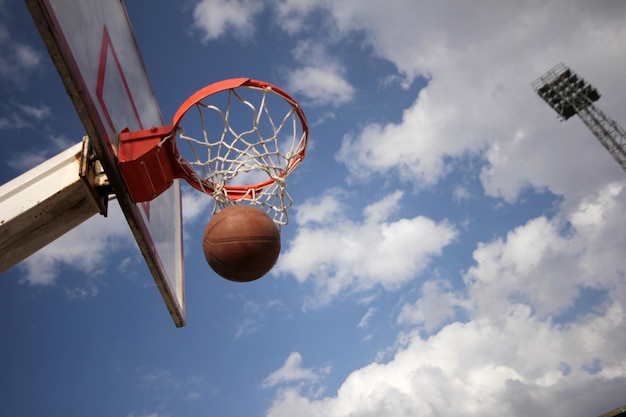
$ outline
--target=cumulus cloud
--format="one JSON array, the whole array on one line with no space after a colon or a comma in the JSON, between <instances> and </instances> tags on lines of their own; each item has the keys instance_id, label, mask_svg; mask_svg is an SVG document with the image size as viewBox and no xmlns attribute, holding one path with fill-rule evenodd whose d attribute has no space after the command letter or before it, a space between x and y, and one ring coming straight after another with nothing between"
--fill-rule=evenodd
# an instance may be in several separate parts
<instances>
[{"instance_id":1,"label":"cumulus cloud","mask_svg":"<svg viewBox=\"0 0 626 417\"><path fill-rule=\"evenodd\" d=\"M15 84L19 84L23 83L25 79L25 75L29 73L38 66L41 61L41 54L36 50L30 46L19 42L14 41L10 33L4 28L0 26L0 51L3 51L0 55L0 79L8 80Z\"/></svg>"},{"instance_id":2,"label":"cumulus cloud","mask_svg":"<svg viewBox=\"0 0 626 417\"><path fill-rule=\"evenodd\" d=\"M488 243L479 244L473 256L477 264L467 271L465 278L475 308L483 314L495 316L503 313L511 300L522 300L533 307L541 317L559 315L573 306L583 288L606 290L617 297L624 294L626 263L620 253L626 231L620 219L626 204L625 182L610 184L583 202L570 213L550 219L544 216L533 219L509 232L504 239L500 238Z\"/></svg>"},{"instance_id":3,"label":"cumulus cloud","mask_svg":"<svg viewBox=\"0 0 626 417\"><path fill-rule=\"evenodd\" d=\"M595 339L623 337L626 322L623 308L614 303L601 314L586 317L578 323L563 327L537 318L528 306L512 305L500 321L484 320L450 324L437 334L425 339L414 332L388 362L373 363L351 373L334 395L317 399L309 397L296 388L279 391L268 413L268 417L305 416L377 416L381 415L416 416L458 415L463 416L528 416L531 409L534 415L548 415L563 417L573 415L596 415L598 410L606 409L606 402L620 393L626 378L622 356L612 343L599 346L589 342L590 335ZM588 372L585 367L597 357L606 358L599 373ZM563 400L557 408L549 398Z\"/></svg>"},{"instance_id":4,"label":"cumulus cloud","mask_svg":"<svg viewBox=\"0 0 626 417\"><path fill-rule=\"evenodd\" d=\"M335 66L325 67L317 67L309 67L299 68L289 74L287 84L290 91L304 96L308 100L308 104L312 106L319 106L328 105L337 106L350 101L353 97L355 92L354 87L345 80L341 73L341 68Z\"/></svg>"},{"instance_id":5,"label":"cumulus cloud","mask_svg":"<svg viewBox=\"0 0 626 417\"><path fill-rule=\"evenodd\" d=\"M333 394L322 398L311 397L304 386L278 391L267 416L338 416L356 415L433 416L441 415L522 417L530 414L563 417L574 415L596 415L621 405L626 377L626 365L621 347L626 341L626 263L620 252L626 235L622 219L626 204L626 181L606 185L573 208L567 205L553 217L539 216L507 233L505 237L478 244L474 252L475 265L464 271L466 291L455 290L445 281L426 281L416 303L405 303L397 317L397 323L409 325L409 330L399 335L396 344L375 362L353 371ZM567 316L586 287L602 291L592 307Z\"/></svg>"},{"instance_id":6,"label":"cumulus cloud","mask_svg":"<svg viewBox=\"0 0 626 417\"><path fill-rule=\"evenodd\" d=\"M305 98L304 104L311 106L337 106L347 103L354 97L355 89L344 76L345 69L328 51L324 41L301 41L292 53L299 65L286 71L286 86L291 93L298 94ZM195 27L201 30L205 41L213 40L225 35L248 36L254 32L257 21L256 17L266 8L266 4L249 0L203 0L196 4L193 14ZM303 29L301 17L316 8L313 1L310 6L304 2L290 1L284 2L277 2L271 10L277 12L279 25L282 30L292 34ZM326 31L315 31L319 36Z\"/></svg>"},{"instance_id":7,"label":"cumulus cloud","mask_svg":"<svg viewBox=\"0 0 626 417\"><path fill-rule=\"evenodd\" d=\"M444 159L452 156L459 157L468 152L479 152L485 144L483 137L473 135L458 124L451 124L450 120L461 116L461 110L445 103L439 103L435 112L430 111L433 99L427 90L422 90L416 103L404 112L402 122L383 125L375 123L369 124L355 136L345 135L337 158L348 166L353 175L353 179L362 181L371 179L372 175L381 175L396 174L404 181L413 182L420 186L429 186L435 184L448 171Z\"/></svg>"},{"instance_id":8,"label":"cumulus cloud","mask_svg":"<svg viewBox=\"0 0 626 417\"><path fill-rule=\"evenodd\" d=\"M209 196L183 184L182 191L183 223L188 224L193 223L203 215L207 215L207 220L209 215L210 209L214 204L214 200Z\"/></svg>"},{"instance_id":9,"label":"cumulus cloud","mask_svg":"<svg viewBox=\"0 0 626 417\"><path fill-rule=\"evenodd\" d=\"M110 255L121 248L130 246L133 240L122 212L116 204L110 204L108 217L97 215L93 217L29 257L17 266L25 273L21 280L31 285L49 285L54 284L65 268L77 269L88 275L104 275L107 271L103 268L110 260ZM67 295L78 296L83 296L93 292L91 281L83 292L75 288Z\"/></svg>"},{"instance_id":10,"label":"cumulus cloud","mask_svg":"<svg viewBox=\"0 0 626 417\"><path fill-rule=\"evenodd\" d=\"M300 352L292 352L288 357L282 367L273 372L264 379L263 384L264 387L272 387L279 384L289 383L299 381L308 381L310 382L318 380L319 376L313 369L305 368L301 368L302 358Z\"/></svg>"},{"instance_id":11,"label":"cumulus cloud","mask_svg":"<svg viewBox=\"0 0 626 417\"><path fill-rule=\"evenodd\" d=\"M534 0L514 3L490 2L468 5L440 1L435 7L410 0L396 0L393 7L379 2L317 0L304 5L299 1L282 2L281 13L303 21L317 17L316 10L326 10L339 34L363 33L366 42L378 56L393 63L408 85L419 77L425 77L429 83L404 114L400 123L368 123L360 131L344 137L340 158L356 176L396 174L420 187L437 183L448 171L448 161L468 153L482 156L487 161L480 178L488 195L514 201L525 187L546 188L575 200L621 174L606 152L576 119L560 125L551 110L535 95L530 86L533 80L562 60L598 87L605 95L599 104L617 117L626 104L626 88L619 82L626 56L621 40L626 34L623 20L626 15L626 5L607 2L591 7L583 1L562 1L547 3Z\"/></svg>"},{"instance_id":12,"label":"cumulus cloud","mask_svg":"<svg viewBox=\"0 0 626 417\"><path fill-rule=\"evenodd\" d=\"M0 117L0 129L20 129L34 126L33 119L37 122L41 121L51 116L52 113L50 108L44 105L37 107L39 106L26 105L20 104L15 107L15 110L5 116Z\"/></svg>"},{"instance_id":13,"label":"cumulus cloud","mask_svg":"<svg viewBox=\"0 0 626 417\"><path fill-rule=\"evenodd\" d=\"M341 189L333 189L335 190L330 190L324 195L314 201L305 202L297 207L297 215L295 220L298 225L304 225L308 223L324 223L332 219L340 217L346 208L338 196L344 194Z\"/></svg>"},{"instance_id":14,"label":"cumulus cloud","mask_svg":"<svg viewBox=\"0 0 626 417\"><path fill-rule=\"evenodd\" d=\"M428 281L423 284L420 297L413 303L405 303L402 307L397 319L398 324L421 325L429 334L446 321L456 318L456 310L460 308L465 308L466 304L462 295L452 292L450 282L439 280L436 281Z\"/></svg>"},{"instance_id":15,"label":"cumulus cloud","mask_svg":"<svg viewBox=\"0 0 626 417\"><path fill-rule=\"evenodd\" d=\"M352 100L356 92L354 88L345 77L345 67L333 56L327 43L323 41L300 41L291 53L300 65L288 71L287 80L287 86L289 90L305 97L305 104L309 106L329 106L336 107Z\"/></svg>"},{"instance_id":16,"label":"cumulus cloud","mask_svg":"<svg viewBox=\"0 0 626 417\"><path fill-rule=\"evenodd\" d=\"M559 62L564 62L598 87L603 96L599 106L618 119L626 105L626 88L623 84L626 3L575 0L503 2L487 1L464 5L449 1L432 4L411 0L395 0L393 6L381 1L284 0L275 4L284 30L291 35L306 33L322 16L327 45L357 33L375 55L393 64L406 88L420 78L428 82L396 122L368 122L343 137L337 159L346 165L355 180L395 176L417 188L434 186L451 171L453 163L467 157L482 161L479 176L485 195L515 203L526 188L549 191L565 197L556 214L538 216L489 241L478 243L473 252L474 265L462 271L463 289L441 280L426 280L416 301L403 303L395 322L409 328L399 336L390 360L374 362L351 373L336 392L323 398L311 394L306 384L315 380L313 368L301 368L302 356L294 354L264 382L267 387L279 387L268 416L371 416L460 415L465 416L598 415L623 398L626 368L620 348L626 340L626 265L620 252L626 233L620 217L626 207L623 172L578 119L559 124L554 114L533 92L529 83ZM421 216L397 219L392 216L402 195L394 192L364 208L361 220L352 220L334 191L298 206L295 217L298 228L276 269L316 288L312 306L327 303L346 293L366 293L379 286L391 291L418 277L458 234L453 226ZM307 96L311 104L349 103L355 92L343 76L346 67L333 58L326 47L302 43L292 52L299 65L289 73L289 88ZM598 291L593 308L570 315L587 290ZM457 187L452 194L458 203L470 197L466 188ZM371 308L358 323L365 326L375 310ZM312 57L325 65L304 60Z\"/></svg>"},{"instance_id":17,"label":"cumulus cloud","mask_svg":"<svg viewBox=\"0 0 626 417\"><path fill-rule=\"evenodd\" d=\"M262 388L278 388L280 392L287 392L294 390L305 392L308 398L317 398L322 395L325 390L323 379L331 370L329 366L324 367L320 369L306 368L302 368L302 355L298 352L291 352L282 367L271 373L265 378L262 384Z\"/></svg>"},{"instance_id":18,"label":"cumulus cloud","mask_svg":"<svg viewBox=\"0 0 626 417\"><path fill-rule=\"evenodd\" d=\"M18 106L22 112L29 116L34 118L37 120L42 120L48 118L52 114L51 109L47 106L43 105L39 106L25 105L23 104Z\"/></svg>"},{"instance_id":19,"label":"cumulus cloud","mask_svg":"<svg viewBox=\"0 0 626 417\"><path fill-rule=\"evenodd\" d=\"M368 123L363 128L344 137L338 158L357 177L368 178L394 175L419 187L435 186L451 169L450 162L469 155L485 161L479 178L487 195L515 202L526 187L552 191L566 198L556 214L534 217L495 240L479 243L473 253L475 265L463 271L465 288L452 287L447 281L425 281L416 301L403 303L396 320L410 330L399 335L390 360L381 360L355 370L333 394L313 399L298 387L277 392L268 416L372 416L379 415L412 416L460 415L465 416L598 415L622 404L626 368L620 348L626 326L626 265L620 252L626 233L619 215L625 210L623 172L578 119L559 124L553 112L531 91L530 82L562 60L605 93L599 104L609 114L619 116L626 103L625 87L619 82L626 53L619 40L624 37L625 5L608 2L591 6L581 1L544 3L532 1L512 3L484 2L465 6L443 1L425 8L420 2L398 0L392 8L381 2L333 2L322 0L304 6L298 1L285 2L285 14L304 22L318 7L327 10L341 33L361 32L377 54L393 63L409 84L421 76L429 81L397 123ZM583 312L574 308L588 290L596 291L593 307ZM469 197L465 188L453 191L457 202ZM338 250L337 245L319 259L331 259ZM313 241L312 224L303 225ZM318 245L332 245L319 237ZM317 270L317 277L324 277L327 271Z\"/></svg>"},{"instance_id":20,"label":"cumulus cloud","mask_svg":"<svg viewBox=\"0 0 626 417\"><path fill-rule=\"evenodd\" d=\"M265 303L261 303L253 301L245 301L243 308L244 315L242 319L237 322L236 326L235 339L250 335L256 332L260 329L266 326L268 320L270 320L270 313L278 311L285 315L285 305L282 301L274 299Z\"/></svg>"},{"instance_id":21,"label":"cumulus cloud","mask_svg":"<svg viewBox=\"0 0 626 417\"><path fill-rule=\"evenodd\" d=\"M306 17L319 6L315 1L297 0L285 0L283 1L276 2L276 6L278 21L282 29L291 34L295 34L302 31L306 28Z\"/></svg>"},{"instance_id":22,"label":"cumulus cloud","mask_svg":"<svg viewBox=\"0 0 626 417\"><path fill-rule=\"evenodd\" d=\"M263 5L252 0L202 0L196 4L193 14L194 22L195 26L203 32L203 37L206 42L217 38L225 34L240 36L247 36L254 32L254 16L263 9Z\"/></svg>"},{"instance_id":23,"label":"cumulus cloud","mask_svg":"<svg viewBox=\"0 0 626 417\"><path fill-rule=\"evenodd\" d=\"M318 219L322 222L301 224L295 237L281 257L276 267L276 272L292 274L299 282L312 282L316 290L316 296L308 301L311 306L322 305L345 293L363 293L378 287L393 291L416 277L427 268L432 258L438 256L444 248L456 238L457 230L445 221L437 222L424 216L394 220L388 219L398 207L403 193L395 192L368 206L363 211L363 221L351 221L342 212L323 218L308 214L313 211L338 210L340 206L332 196L326 196L318 202L309 201L301 205L296 212L296 220L302 212L307 219Z\"/></svg>"},{"instance_id":24,"label":"cumulus cloud","mask_svg":"<svg viewBox=\"0 0 626 417\"><path fill-rule=\"evenodd\" d=\"M38 149L40 150L22 152L11 155L6 164L13 169L18 172L23 172L36 166L48 159L50 155L47 149Z\"/></svg>"},{"instance_id":25,"label":"cumulus cloud","mask_svg":"<svg viewBox=\"0 0 626 417\"><path fill-rule=\"evenodd\" d=\"M25 68L30 68L34 67L39 64L41 58L40 54L28 45L15 45L15 53L16 59L18 66Z\"/></svg>"}]
</instances>

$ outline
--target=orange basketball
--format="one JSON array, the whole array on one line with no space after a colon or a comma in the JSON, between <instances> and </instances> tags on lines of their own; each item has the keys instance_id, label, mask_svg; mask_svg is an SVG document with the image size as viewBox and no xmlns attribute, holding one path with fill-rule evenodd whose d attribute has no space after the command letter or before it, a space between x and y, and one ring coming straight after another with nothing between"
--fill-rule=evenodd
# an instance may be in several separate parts
<instances>
[{"instance_id":1,"label":"orange basketball","mask_svg":"<svg viewBox=\"0 0 626 417\"><path fill-rule=\"evenodd\" d=\"M261 277L271 270L279 257L281 246L279 230L269 215L259 208L242 204L226 207L216 214L207 225L203 238L203 250L208 263L215 272L222 277L232 281L241 282L247 282L255 280Z\"/></svg>"}]
</instances>

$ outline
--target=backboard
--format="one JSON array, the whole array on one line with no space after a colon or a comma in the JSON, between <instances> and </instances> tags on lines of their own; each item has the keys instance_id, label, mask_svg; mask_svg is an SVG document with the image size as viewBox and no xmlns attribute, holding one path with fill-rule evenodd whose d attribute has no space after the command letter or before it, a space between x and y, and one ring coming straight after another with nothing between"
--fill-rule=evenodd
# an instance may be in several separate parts
<instances>
[{"instance_id":1,"label":"backboard","mask_svg":"<svg viewBox=\"0 0 626 417\"><path fill-rule=\"evenodd\" d=\"M118 135L123 129L136 130L164 125L163 120L122 0L26 0L27 5L74 105L97 156L103 167L119 203L176 326L180 327L185 325L185 305L182 230L181 193L178 180L165 192L150 202L135 204L131 198L117 163Z\"/></svg>"}]
</instances>

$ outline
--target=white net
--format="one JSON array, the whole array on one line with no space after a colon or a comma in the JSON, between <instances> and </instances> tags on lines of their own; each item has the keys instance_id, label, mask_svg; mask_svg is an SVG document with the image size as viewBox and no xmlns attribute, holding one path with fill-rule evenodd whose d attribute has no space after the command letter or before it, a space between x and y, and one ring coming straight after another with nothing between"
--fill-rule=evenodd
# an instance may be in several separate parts
<instances>
[{"instance_id":1,"label":"white net","mask_svg":"<svg viewBox=\"0 0 626 417\"><path fill-rule=\"evenodd\" d=\"M227 90L204 98L185 114L178 126L176 141L179 154L178 161L194 187L213 196L215 200L214 213L230 205L241 203L255 205L265 210L279 227L288 223L287 210L293 202L286 189L286 178L304 157L307 135L302 126L303 113L298 114L298 105L269 88L247 87Z\"/></svg>"}]
</instances>

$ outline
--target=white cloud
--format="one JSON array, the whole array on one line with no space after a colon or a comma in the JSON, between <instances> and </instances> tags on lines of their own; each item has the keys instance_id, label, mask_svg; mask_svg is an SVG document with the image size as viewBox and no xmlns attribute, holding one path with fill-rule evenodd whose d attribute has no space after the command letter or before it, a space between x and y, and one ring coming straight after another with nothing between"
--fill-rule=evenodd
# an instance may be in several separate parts
<instances>
[{"instance_id":1,"label":"white cloud","mask_svg":"<svg viewBox=\"0 0 626 417\"><path fill-rule=\"evenodd\" d=\"M400 202L404 194L403 192L398 190L386 196L382 199L374 203L367 206L363 211L364 221L370 223L375 223L384 221L390 217L390 215L394 214L400 209Z\"/></svg>"},{"instance_id":2,"label":"white cloud","mask_svg":"<svg viewBox=\"0 0 626 417\"><path fill-rule=\"evenodd\" d=\"M286 84L290 93L299 94L305 97L309 106L338 106L351 101L356 91L343 75L344 69L338 62L330 57L323 42L301 42L293 52L294 57L300 62L300 66L288 72ZM216 39L226 34L234 34L238 36L248 36L255 31L255 18L265 8L265 4L251 0L201 0L195 7L193 15L195 26L203 32L205 41ZM303 13L307 13L314 9L305 3L290 0L286 2L280 2L276 4L280 25L283 30L292 33L299 31L302 20L298 17Z\"/></svg>"},{"instance_id":3,"label":"white cloud","mask_svg":"<svg viewBox=\"0 0 626 417\"><path fill-rule=\"evenodd\" d=\"M329 191L325 195L315 200L304 201L295 208L296 213L295 220L298 225L304 225L310 222L323 224L332 221L338 217L341 217L345 208L341 200L337 197L346 193L339 189L327 190Z\"/></svg>"},{"instance_id":4,"label":"white cloud","mask_svg":"<svg viewBox=\"0 0 626 417\"><path fill-rule=\"evenodd\" d=\"M38 107L30 105L19 105L19 108L27 115L40 121L47 118L51 116L51 109L47 106L43 105Z\"/></svg>"},{"instance_id":5,"label":"white cloud","mask_svg":"<svg viewBox=\"0 0 626 417\"><path fill-rule=\"evenodd\" d=\"M289 415L308 416L432 416L449 415L472 416L508 416L547 415L559 417L574 415L598 415L620 405L626 380L626 364L621 346L626 342L626 262L623 255L625 228L622 215L626 207L625 181L607 182L613 174L592 181L564 178L573 172L568 170L551 183L559 184L569 197L554 216L538 216L490 242L478 244L474 252L476 265L465 271L466 294L442 282L429 281L424 284L421 296L415 303L404 305L397 319L399 323L420 326L399 336L390 361L372 363L352 372L335 393L322 398L310 397L303 386L278 391L268 413L270 417ZM584 310L572 309L586 288L604 293L600 303ZM533 171L535 164L508 152L498 166L516 165L514 169ZM467 314L466 320L440 326L453 318L457 308ZM507 146L517 146L529 138L520 130ZM510 183L506 195L514 199L518 189ZM587 164L589 158L578 161ZM608 157L604 162L614 164Z\"/></svg>"},{"instance_id":6,"label":"white cloud","mask_svg":"<svg viewBox=\"0 0 626 417\"><path fill-rule=\"evenodd\" d=\"M469 190L465 187L459 185L454 188L453 193L453 200L457 202L471 198L471 194Z\"/></svg>"},{"instance_id":7,"label":"white cloud","mask_svg":"<svg viewBox=\"0 0 626 417\"><path fill-rule=\"evenodd\" d=\"M273 372L264 379L263 383L263 387L268 388L278 385L298 383L305 383L308 385L318 382L322 375L328 373L329 369L327 368L318 371L308 368L301 368L302 358L300 352L292 352L288 357L281 368Z\"/></svg>"},{"instance_id":8,"label":"white cloud","mask_svg":"<svg viewBox=\"0 0 626 417\"><path fill-rule=\"evenodd\" d=\"M38 65L41 59L41 55L35 50L29 46L25 45L17 45L15 48L15 53L17 60L18 66L25 68L30 68L34 67Z\"/></svg>"},{"instance_id":9,"label":"white cloud","mask_svg":"<svg viewBox=\"0 0 626 417\"><path fill-rule=\"evenodd\" d=\"M66 288L65 291L66 296L71 299L84 299L94 297L99 293L99 289L95 280L87 280L89 281L80 286L76 286L72 288Z\"/></svg>"},{"instance_id":10,"label":"white cloud","mask_svg":"<svg viewBox=\"0 0 626 417\"><path fill-rule=\"evenodd\" d=\"M335 392L324 397L314 397L308 394L306 385L279 390L268 413L268 417L299 416L426 416L452 415L469 416L507 416L547 415L562 417L573 415L598 415L624 403L623 388L626 383L626 366L622 347L626 341L626 264L622 252L626 231L622 215L626 208L626 181L607 184L576 204L566 202L553 217L540 216L530 220L491 242L479 243L474 252L475 265L465 271L466 292L452 288L444 281L428 281L423 285L420 298L403 306L397 318L398 323L418 326L400 334L388 360L380 360L353 371ZM573 308L585 289L597 290L599 295L593 306L583 310Z\"/></svg>"},{"instance_id":11,"label":"white cloud","mask_svg":"<svg viewBox=\"0 0 626 417\"><path fill-rule=\"evenodd\" d=\"M607 185L591 198L583 202L564 218L559 215L550 220L544 216L533 219L509 232L505 238L479 244L474 253L476 265L468 270L465 279L477 313L495 316L502 314L512 300L522 300L532 306L540 316L557 315L572 307L582 288L605 289L617 297L625 291L626 262L618 249L623 246L626 229L621 219L626 206L626 193L624 182Z\"/></svg>"},{"instance_id":12,"label":"white cloud","mask_svg":"<svg viewBox=\"0 0 626 417\"><path fill-rule=\"evenodd\" d=\"M289 273L301 282L311 281L316 289L316 296L308 301L311 306L322 305L345 293L361 293L380 287L389 290L395 290L405 283L417 277L429 264L432 258L438 256L444 247L451 243L457 235L455 228L445 222L438 223L424 216L388 221L389 216L396 210L401 194L396 192L363 209L364 221L356 222L348 219L343 212L328 217L323 224L303 224L287 249L281 256L275 270L280 273ZM326 195L322 206L337 210L341 205L330 203L333 197ZM316 204L304 202L305 214Z\"/></svg>"},{"instance_id":13,"label":"white cloud","mask_svg":"<svg viewBox=\"0 0 626 417\"><path fill-rule=\"evenodd\" d=\"M626 14L625 4L606 2L591 7L587 2L563 0L547 3L534 0L513 3L488 1L466 5L445 1L433 5L411 0L395 0L392 8L385 2L347 0L340 2L317 0L304 5L299 1L282 2L281 13L303 21L317 16L316 10L327 10L338 34L360 33L377 55L391 62L409 83L420 76L428 78L428 85L406 111L400 123L372 123L344 139L340 157L357 177L395 173L418 186L427 186L437 183L448 171L448 160L470 153L483 156L487 163L481 175L486 194L514 201L525 187L546 188L569 199L576 200L623 174L587 129L575 120L560 124L551 110L535 95L530 86L533 80L562 60L596 85L604 96L599 105L618 118L626 104L626 88L621 81L626 54L621 41L626 35L623 18Z\"/></svg>"},{"instance_id":14,"label":"white cloud","mask_svg":"<svg viewBox=\"0 0 626 417\"><path fill-rule=\"evenodd\" d=\"M209 208L213 208L214 202L212 197L189 187L183 184L182 193L183 221L185 224L192 223L198 219L202 215L207 215L206 224L210 219L210 212Z\"/></svg>"},{"instance_id":15,"label":"white cloud","mask_svg":"<svg viewBox=\"0 0 626 417\"><path fill-rule=\"evenodd\" d=\"M430 335L423 338L417 330L400 335L390 361L372 363L351 373L333 396L316 399L297 389L285 390L277 394L268 416L279 417L293 414L297 408L299 416L391 415L398 416L431 416L442 415L483 416L572 415L596 415L611 408L610 404L623 398L623 387L626 382L626 364L621 347L626 341L626 263L620 253L626 233L621 215L626 207L625 183L615 183L602 189L568 213L561 213L566 219L538 217L510 232L505 238L479 245L474 254L477 264L467 271L467 296L450 291L447 283L431 280L424 284L421 297L413 304L405 304L397 318L399 323L423 325ZM572 304L582 286L606 290L606 295L593 310L563 322L555 318ZM429 333L443 322L454 317L454 308L467 309L468 321L449 323L434 334ZM555 402L564 406L554 408Z\"/></svg>"},{"instance_id":16,"label":"white cloud","mask_svg":"<svg viewBox=\"0 0 626 417\"><path fill-rule=\"evenodd\" d=\"M250 335L265 327L271 313L276 312L280 312L282 317L289 317L289 314L285 310L285 304L280 300L273 299L265 303L250 301L245 301L243 308L244 317L236 323L235 339Z\"/></svg>"},{"instance_id":17,"label":"white cloud","mask_svg":"<svg viewBox=\"0 0 626 417\"><path fill-rule=\"evenodd\" d=\"M49 153L47 149L39 149L41 150L23 152L11 155L6 164L10 167L19 172L24 172L40 164L49 158Z\"/></svg>"},{"instance_id":18,"label":"white cloud","mask_svg":"<svg viewBox=\"0 0 626 417\"><path fill-rule=\"evenodd\" d=\"M453 320L456 316L455 308L463 308L467 305L462 296L451 291L451 285L445 281L440 280L436 281L428 281L423 284L421 296L413 304L405 303L397 319L398 324L422 325L429 334L435 329L441 325L447 320Z\"/></svg>"},{"instance_id":19,"label":"white cloud","mask_svg":"<svg viewBox=\"0 0 626 417\"><path fill-rule=\"evenodd\" d=\"M417 333L411 334L405 345L398 347L393 358L385 363L373 363L351 373L334 395L314 400L296 389L284 390L278 393L268 413L268 417L279 417L297 415L305 417L322 415L331 417L352 415L367 416L389 415L398 416L435 416L439 415L482 416L509 415L515 417L528 416L531 409L534 415L548 415L562 417L573 415L595 415L606 406L606 401L621 394L626 377L623 357L614 343L598 345L589 342L590 336L595 340L606 338L621 344L626 326L626 318L622 306L613 303L601 314L587 317L567 327L559 326L532 316L530 307L512 304L501 320L476 320L463 324L458 322L447 326L437 334L423 340ZM598 375L587 372L586 367L597 357L606 358ZM550 398L568 399L562 407L555 407ZM589 389L582 398L579 394L585 385Z\"/></svg>"},{"instance_id":20,"label":"white cloud","mask_svg":"<svg viewBox=\"0 0 626 417\"><path fill-rule=\"evenodd\" d=\"M0 118L0 129L15 129L30 128L34 127L33 118L36 121L41 121L51 116L52 113L50 108L44 105L38 107L36 106L19 104L15 106L16 110L12 112L12 113ZM52 140L55 145L60 145L59 144L53 136ZM47 149L38 151L40 153L48 153ZM66 149L70 144L62 148L58 146L58 149Z\"/></svg>"},{"instance_id":21,"label":"white cloud","mask_svg":"<svg viewBox=\"0 0 626 417\"><path fill-rule=\"evenodd\" d=\"M317 8L316 2L304 0L285 0L276 2L276 6L278 14L278 21L282 29L291 34L295 34L302 31L306 27L305 22L306 16L312 11Z\"/></svg>"},{"instance_id":22,"label":"white cloud","mask_svg":"<svg viewBox=\"0 0 626 417\"><path fill-rule=\"evenodd\" d=\"M361 329L366 327L371 319L377 311L377 309L373 307L370 307L360 320L358 324L357 323L357 328Z\"/></svg>"},{"instance_id":23,"label":"white cloud","mask_svg":"<svg viewBox=\"0 0 626 417\"><path fill-rule=\"evenodd\" d=\"M20 115L16 113L13 113L5 117L0 117L0 129L19 129L27 127L32 127L32 125L28 122Z\"/></svg>"},{"instance_id":24,"label":"white cloud","mask_svg":"<svg viewBox=\"0 0 626 417\"><path fill-rule=\"evenodd\" d=\"M5 79L17 84L21 84L26 79L25 75L38 66L41 61L41 54L28 45L24 45L13 41L10 35L5 31L0 36L0 46L3 50L3 54L0 57L0 79Z\"/></svg>"},{"instance_id":25,"label":"white cloud","mask_svg":"<svg viewBox=\"0 0 626 417\"><path fill-rule=\"evenodd\" d=\"M63 135L57 136L52 135L48 139L48 143L50 146L43 147L35 150L16 152L10 155L6 162L8 166L21 173L34 167L45 161L59 152L61 152L75 145ZM13 128L28 127L32 127L31 125L21 120L14 119L14 124L9 127ZM0 130L2 127L2 121L0 118ZM21 126L17 124L21 122Z\"/></svg>"},{"instance_id":26,"label":"white cloud","mask_svg":"<svg viewBox=\"0 0 626 417\"><path fill-rule=\"evenodd\" d=\"M128 248L132 241L132 236L125 219L117 204L113 203L109 205L109 213L108 217L96 215L43 248L22 262L18 266L24 273L22 280L32 285L49 285L54 284L64 268L70 267L89 275L103 275L107 272L104 268L110 261L111 254L123 248ZM70 295L81 295L74 291L70 289ZM140 256L138 250L136 256Z\"/></svg>"},{"instance_id":27,"label":"white cloud","mask_svg":"<svg viewBox=\"0 0 626 417\"><path fill-rule=\"evenodd\" d=\"M247 317L242 320L238 322L236 326L235 339L238 339L244 336L249 335L258 331L263 325L256 319L251 317Z\"/></svg>"},{"instance_id":28,"label":"white cloud","mask_svg":"<svg viewBox=\"0 0 626 417\"><path fill-rule=\"evenodd\" d=\"M345 69L338 59L332 56L332 48L326 40L308 40L299 42L292 52L293 56L300 65L288 71L286 84L289 91L295 94L299 94L305 97L304 105L312 106L327 106L336 107L351 101L356 93L355 89L344 76ZM321 118L330 117L326 115Z\"/></svg>"},{"instance_id":29,"label":"white cloud","mask_svg":"<svg viewBox=\"0 0 626 417\"><path fill-rule=\"evenodd\" d=\"M290 91L296 94L300 94L307 98L310 106L337 106L343 104L352 100L355 92L354 87L345 80L341 73L341 68L331 66L329 67L306 67L297 69L289 74L287 85Z\"/></svg>"},{"instance_id":30,"label":"white cloud","mask_svg":"<svg viewBox=\"0 0 626 417\"><path fill-rule=\"evenodd\" d=\"M422 90L418 99L413 106L405 111L400 123L383 125L374 123L368 125L356 136L347 135L343 139L338 159L346 164L352 173L354 179L366 180L373 175L397 174L403 181L411 181L420 186L429 186L434 184L448 171L443 159L450 156L459 157L468 152L478 153L485 145L484 138L478 135L473 135L471 129L465 129L458 123L451 123L452 119L462 117L461 110L447 102L435 103L428 90ZM431 111L432 106L437 110Z\"/></svg>"},{"instance_id":31,"label":"white cloud","mask_svg":"<svg viewBox=\"0 0 626 417\"><path fill-rule=\"evenodd\" d=\"M203 38L206 41L214 40L225 34L234 34L237 36L247 36L254 32L254 16L264 8L261 3L251 0L202 0L196 4L193 15L195 26L201 30L204 34Z\"/></svg>"}]
</instances>

